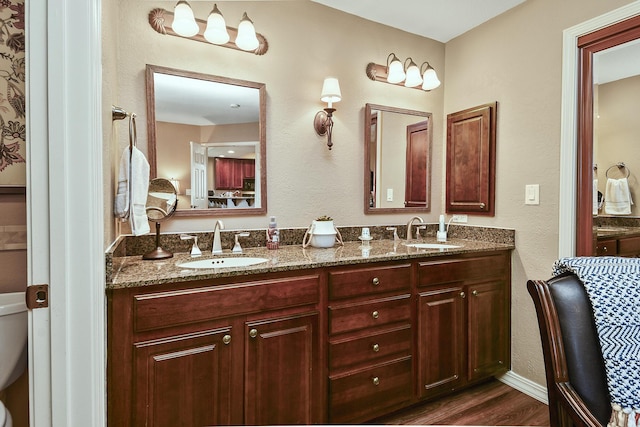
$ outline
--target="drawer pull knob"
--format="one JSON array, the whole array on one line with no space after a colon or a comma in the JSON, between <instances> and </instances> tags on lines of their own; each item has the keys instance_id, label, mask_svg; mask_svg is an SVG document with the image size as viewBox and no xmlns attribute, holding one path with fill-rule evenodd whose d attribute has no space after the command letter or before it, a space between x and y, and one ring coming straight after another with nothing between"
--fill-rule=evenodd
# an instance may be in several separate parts
<instances>
[{"instance_id":1,"label":"drawer pull knob","mask_svg":"<svg viewBox=\"0 0 640 427\"><path fill-rule=\"evenodd\" d=\"M374 377L372 380L374 386L378 386L380 384L380 380L379 377Z\"/></svg>"},{"instance_id":2,"label":"drawer pull knob","mask_svg":"<svg viewBox=\"0 0 640 427\"><path fill-rule=\"evenodd\" d=\"M224 336L222 340L225 345L226 345L230 344L231 340L231 335L227 335L229 334L225 335Z\"/></svg>"},{"instance_id":3,"label":"drawer pull knob","mask_svg":"<svg viewBox=\"0 0 640 427\"><path fill-rule=\"evenodd\" d=\"M374 319L378 319L379 317L379 312L377 311L373 311L372 316Z\"/></svg>"},{"instance_id":4,"label":"drawer pull knob","mask_svg":"<svg viewBox=\"0 0 640 427\"><path fill-rule=\"evenodd\" d=\"M374 277L372 281L372 284L375 286L379 285L380 281L379 278L375 277Z\"/></svg>"},{"instance_id":5,"label":"drawer pull knob","mask_svg":"<svg viewBox=\"0 0 640 427\"><path fill-rule=\"evenodd\" d=\"M258 333L257 329L251 329L249 332L249 336L252 338L256 338L258 334Z\"/></svg>"},{"instance_id":6,"label":"drawer pull knob","mask_svg":"<svg viewBox=\"0 0 640 427\"><path fill-rule=\"evenodd\" d=\"M477 290L473 290L472 293L473 296L477 296L478 295L478 291Z\"/></svg>"},{"instance_id":7,"label":"drawer pull knob","mask_svg":"<svg viewBox=\"0 0 640 427\"><path fill-rule=\"evenodd\" d=\"M466 295L464 291L461 291L459 295L460 295L460 297L464 299L465 297L466 299Z\"/></svg>"},{"instance_id":8,"label":"drawer pull knob","mask_svg":"<svg viewBox=\"0 0 640 427\"><path fill-rule=\"evenodd\" d=\"M379 343L378 345L377 343L373 345L372 348L374 352L379 352L380 348Z\"/></svg>"}]
</instances>

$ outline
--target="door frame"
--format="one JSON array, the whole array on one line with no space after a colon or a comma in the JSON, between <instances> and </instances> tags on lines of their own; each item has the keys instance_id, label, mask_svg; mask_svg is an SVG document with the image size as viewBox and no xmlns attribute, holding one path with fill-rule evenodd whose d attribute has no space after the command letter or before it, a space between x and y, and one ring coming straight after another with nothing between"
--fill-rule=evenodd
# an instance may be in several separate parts
<instances>
[{"instance_id":1,"label":"door frame","mask_svg":"<svg viewBox=\"0 0 640 427\"><path fill-rule=\"evenodd\" d=\"M27 174L28 286L49 283L49 308L29 310L30 427L105 425L106 370L105 349L105 306L104 209L101 65L101 0L48 0L39 2L26 2L27 40L27 107L28 111Z\"/></svg>"}]
</instances>

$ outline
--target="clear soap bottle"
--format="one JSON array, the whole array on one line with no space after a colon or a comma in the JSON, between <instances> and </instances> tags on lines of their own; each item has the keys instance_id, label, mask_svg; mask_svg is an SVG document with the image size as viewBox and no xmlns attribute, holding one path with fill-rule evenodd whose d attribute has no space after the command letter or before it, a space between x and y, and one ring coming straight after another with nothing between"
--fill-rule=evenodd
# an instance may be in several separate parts
<instances>
[{"instance_id":1,"label":"clear soap bottle","mask_svg":"<svg viewBox=\"0 0 640 427\"><path fill-rule=\"evenodd\" d=\"M268 249L278 249L279 245L280 238L279 234L279 230L277 226L276 217L271 215L268 228L266 232L267 236L266 237L266 245Z\"/></svg>"}]
</instances>

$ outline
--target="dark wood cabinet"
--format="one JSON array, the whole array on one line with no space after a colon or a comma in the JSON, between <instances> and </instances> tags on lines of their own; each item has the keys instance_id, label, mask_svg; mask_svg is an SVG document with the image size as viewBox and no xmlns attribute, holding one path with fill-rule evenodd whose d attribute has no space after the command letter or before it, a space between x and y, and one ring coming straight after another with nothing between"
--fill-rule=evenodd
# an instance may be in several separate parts
<instances>
[{"instance_id":1,"label":"dark wood cabinet","mask_svg":"<svg viewBox=\"0 0 640 427\"><path fill-rule=\"evenodd\" d=\"M215 158L214 161L215 190L243 190L243 180L246 178L255 178L255 160L247 159L219 158Z\"/></svg>"},{"instance_id":2,"label":"dark wood cabinet","mask_svg":"<svg viewBox=\"0 0 640 427\"><path fill-rule=\"evenodd\" d=\"M510 366L510 252L502 251L341 266L108 290L108 426L140 426L251 425L350 424L363 423L418 402L458 390L505 371Z\"/></svg>"},{"instance_id":3,"label":"dark wood cabinet","mask_svg":"<svg viewBox=\"0 0 640 427\"><path fill-rule=\"evenodd\" d=\"M461 213L493 216L495 211L495 159L497 103L494 102L447 115L446 186L446 213Z\"/></svg>"},{"instance_id":4,"label":"dark wood cabinet","mask_svg":"<svg viewBox=\"0 0 640 427\"><path fill-rule=\"evenodd\" d=\"M405 193L405 207L421 207L428 210L430 207L430 173L431 167L430 163L431 155L430 151L431 147L428 121L425 121L407 126L406 172Z\"/></svg>"}]
</instances>

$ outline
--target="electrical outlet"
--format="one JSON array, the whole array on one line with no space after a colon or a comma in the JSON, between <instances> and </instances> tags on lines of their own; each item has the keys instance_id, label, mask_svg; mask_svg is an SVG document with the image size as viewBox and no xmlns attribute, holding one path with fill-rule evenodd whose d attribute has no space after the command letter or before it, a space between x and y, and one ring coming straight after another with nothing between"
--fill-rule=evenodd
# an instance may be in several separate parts
<instances>
[{"instance_id":1,"label":"electrical outlet","mask_svg":"<svg viewBox=\"0 0 640 427\"><path fill-rule=\"evenodd\" d=\"M459 214L457 215L453 215L452 218L452 222L457 223L467 223L468 221L468 216L466 215Z\"/></svg>"}]
</instances>

